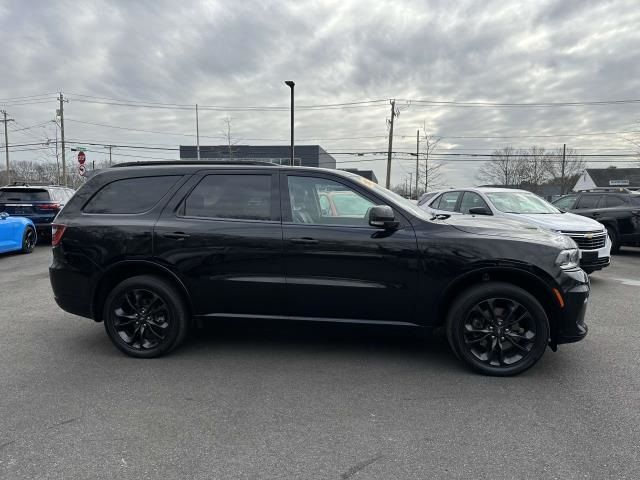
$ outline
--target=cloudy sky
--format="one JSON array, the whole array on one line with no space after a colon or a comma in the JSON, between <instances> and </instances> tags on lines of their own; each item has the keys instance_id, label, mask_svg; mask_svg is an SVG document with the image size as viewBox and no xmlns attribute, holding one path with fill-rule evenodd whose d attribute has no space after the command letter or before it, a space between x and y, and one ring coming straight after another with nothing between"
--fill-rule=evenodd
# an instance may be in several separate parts
<instances>
[{"instance_id":1,"label":"cloudy sky","mask_svg":"<svg viewBox=\"0 0 640 480\"><path fill-rule=\"evenodd\" d=\"M394 151L415 151L416 129L441 137L439 153L488 153L503 146L556 148L564 143L586 154L628 154L638 149L628 140L640 141L640 103L567 106L493 106L489 104L581 102L640 99L640 11L637 0L602 2L581 0L517 1L284 1L50 1L0 0L0 105L17 121L10 124L10 144L34 144L55 137L56 92L62 92L70 100L65 105L66 137L77 144L99 143L176 149L179 144L195 144L195 112L185 105L200 104L201 144L223 144L224 119L230 116L233 140L241 144L287 144L289 136L289 90L282 82L289 79L296 81L296 106L370 102L351 106L297 110L296 135L299 144L319 144L336 156L341 167L373 168L382 181L386 163L384 155L348 155L343 153L384 151L387 147L389 99L396 98L400 113L395 126ZM460 186L477 184L478 158L441 156L447 185ZM112 152L118 162L140 157L177 158L175 150L118 148ZM409 156L399 153L394 160L393 183L400 183L416 167ZM16 147L11 158L55 161L49 150L26 150L30 146ZM478 106L421 103L416 100L482 103ZM105 149L95 145L88 159L105 159ZM158 108L140 107L139 102L153 102ZM247 110L242 107L284 107Z\"/></svg>"}]
</instances>

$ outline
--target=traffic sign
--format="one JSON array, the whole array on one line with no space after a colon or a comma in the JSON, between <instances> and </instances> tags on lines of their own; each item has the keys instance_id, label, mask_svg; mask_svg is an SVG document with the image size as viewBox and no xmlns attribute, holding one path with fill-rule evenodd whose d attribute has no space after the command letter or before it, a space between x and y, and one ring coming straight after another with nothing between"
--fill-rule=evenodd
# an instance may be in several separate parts
<instances>
[{"instance_id":1,"label":"traffic sign","mask_svg":"<svg viewBox=\"0 0 640 480\"><path fill-rule=\"evenodd\" d=\"M82 165L84 164L86 160L86 156L84 152L82 151L80 151L77 156L78 162L81 166Z\"/></svg>"},{"instance_id":2,"label":"traffic sign","mask_svg":"<svg viewBox=\"0 0 640 480\"><path fill-rule=\"evenodd\" d=\"M85 165L81 164L79 164L77 170L79 175L81 176L85 176L86 172L86 168Z\"/></svg>"}]
</instances>

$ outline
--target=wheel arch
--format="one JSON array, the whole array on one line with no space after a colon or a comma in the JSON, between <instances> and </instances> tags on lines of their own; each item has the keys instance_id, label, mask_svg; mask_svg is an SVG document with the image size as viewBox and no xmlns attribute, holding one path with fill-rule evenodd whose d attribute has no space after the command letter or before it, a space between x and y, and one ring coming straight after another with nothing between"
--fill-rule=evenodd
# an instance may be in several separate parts
<instances>
[{"instance_id":1,"label":"wheel arch","mask_svg":"<svg viewBox=\"0 0 640 480\"><path fill-rule=\"evenodd\" d=\"M102 313L105 300L110 291L119 283L128 278L141 275L152 275L157 276L166 280L174 286L186 305L189 314L193 313L193 308L190 296L184 282L172 271L168 268L164 266L154 262L146 260L132 260L119 262L113 265L108 269L103 272L93 291L91 304L92 312L92 318L98 322L102 321Z\"/></svg>"},{"instance_id":2,"label":"wheel arch","mask_svg":"<svg viewBox=\"0 0 640 480\"><path fill-rule=\"evenodd\" d=\"M559 316L561 308L553 291L553 280L543 273L511 267L487 267L467 272L449 283L443 292L438 303L438 318L439 325L444 324L447 315L457 297L463 292L476 285L492 281L509 283L519 287L533 295L541 304L547 315L552 340L555 336L555 319Z\"/></svg>"}]
</instances>

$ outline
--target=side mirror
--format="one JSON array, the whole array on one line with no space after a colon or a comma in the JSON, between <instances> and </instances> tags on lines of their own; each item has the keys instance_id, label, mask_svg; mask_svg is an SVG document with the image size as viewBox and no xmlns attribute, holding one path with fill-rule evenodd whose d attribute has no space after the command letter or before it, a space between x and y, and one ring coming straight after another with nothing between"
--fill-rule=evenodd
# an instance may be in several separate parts
<instances>
[{"instance_id":1,"label":"side mirror","mask_svg":"<svg viewBox=\"0 0 640 480\"><path fill-rule=\"evenodd\" d=\"M372 206L368 211L368 217L369 225L378 228L389 230L398 228L399 222L395 220L395 215L391 207L384 205Z\"/></svg>"},{"instance_id":2,"label":"side mirror","mask_svg":"<svg viewBox=\"0 0 640 480\"><path fill-rule=\"evenodd\" d=\"M6 212L0 212L0 220L4 220L9 217L9 214Z\"/></svg>"},{"instance_id":3,"label":"side mirror","mask_svg":"<svg viewBox=\"0 0 640 480\"><path fill-rule=\"evenodd\" d=\"M473 207L469 209L469 214L474 215L493 215L493 214L488 208L484 207Z\"/></svg>"}]
</instances>

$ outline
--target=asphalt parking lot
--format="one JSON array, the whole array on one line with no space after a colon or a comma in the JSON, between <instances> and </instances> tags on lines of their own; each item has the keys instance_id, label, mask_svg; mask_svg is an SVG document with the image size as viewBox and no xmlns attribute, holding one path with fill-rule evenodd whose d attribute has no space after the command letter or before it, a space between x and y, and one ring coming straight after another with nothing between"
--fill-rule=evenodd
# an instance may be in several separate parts
<instances>
[{"instance_id":1,"label":"asphalt parking lot","mask_svg":"<svg viewBox=\"0 0 640 480\"><path fill-rule=\"evenodd\" d=\"M102 325L62 312L54 303L48 281L49 247L39 246L32 255L0 255L0 479L66 478L323 479L487 478L640 479L640 249L625 249L609 269L592 275L592 296L588 319L591 334L580 344L561 346L557 354L548 350L539 364L519 377L503 379L483 377L469 372L456 360L441 337L428 338L409 332L336 327L228 325L205 328L170 356L153 360L135 360L121 354L109 343Z\"/></svg>"}]
</instances>

